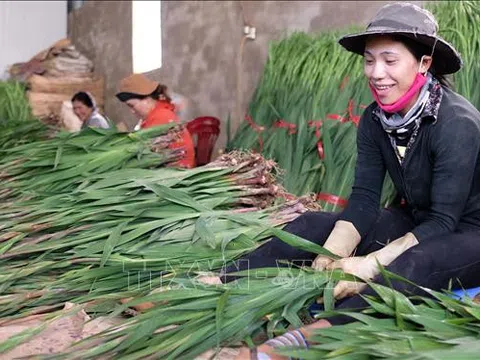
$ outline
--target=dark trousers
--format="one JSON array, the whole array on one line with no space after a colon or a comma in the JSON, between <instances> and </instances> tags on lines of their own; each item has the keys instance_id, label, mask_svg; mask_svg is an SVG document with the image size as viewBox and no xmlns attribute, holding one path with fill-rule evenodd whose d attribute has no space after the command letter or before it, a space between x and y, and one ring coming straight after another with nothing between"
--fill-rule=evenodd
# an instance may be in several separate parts
<instances>
[{"instance_id":1,"label":"dark trousers","mask_svg":"<svg viewBox=\"0 0 480 360\"><path fill-rule=\"evenodd\" d=\"M459 231L441 236L422 240L419 244L406 251L390 264L386 269L403 277L418 285L434 290L448 289L449 281L453 280L453 286L468 288L480 285L480 231L459 232ZM396 208L382 209L379 217L371 230L361 241L355 252L355 256L362 256L382 248L389 242L401 237L413 229L415 225L412 218L402 209ZM305 265L309 266L317 255L291 247L277 238L274 238L235 264L226 269L225 273L252 268L283 266L277 261L284 260L300 264L306 260ZM287 225L284 230L323 246L337 219L339 214L319 212L310 212L301 216ZM358 294L337 303L336 309L361 309L367 307L367 303ZM390 282L395 289L408 295L427 295L417 287L401 281L394 281ZM354 320L348 317L339 316L331 319L332 324L346 323ZM367 295L376 295L372 289L368 288L361 293ZM374 282L381 284L386 284L380 275ZM226 282L235 278L226 276Z\"/></svg>"}]
</instances>

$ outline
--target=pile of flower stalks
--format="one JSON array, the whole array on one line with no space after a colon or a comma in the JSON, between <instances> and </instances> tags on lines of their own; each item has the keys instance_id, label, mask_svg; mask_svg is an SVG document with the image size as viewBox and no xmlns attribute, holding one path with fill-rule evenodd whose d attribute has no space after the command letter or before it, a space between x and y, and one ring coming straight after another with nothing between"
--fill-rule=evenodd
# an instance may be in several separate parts
<instances>
[{"instance_id":1,"label":"pile of flower stalks","mask_svg":"<svg viewBox=\"0 0 480 360\"><path fill-rule=\"evenodd\" d=\"M302 359L347 359L374 360L381 359L410 360L427 360L431 359L446 360L477 359L480 348L480 304L467 297L461 299L447 292L437 292L425 288L424 296L408 297L388 287L376 284L370 284L376 292L376 296L366 297L369 307L361 313L348 311L341 313L351 316L354 322L325 329L315 330L309 349L284 349L280 353ZM327 317L329 313L323 313L320 317ZM390 277L399 278L392 274L385 274Z\"/></svg>"},{"instance_id":2,"label":"pile of flower stalks","mask_svg":"<svg viewBox=\"0 0 480 360\"><path fill-rule=\"evenodd\" d=\"M90 314L110 314L120 306L122 298L139 298L152 290L152 277L166 279L172 277L190 279L209 271L216 271L269 240L284 225L308 210L318 209L317 203L310 197L297 198L287 193L277 183L278 170L275 163L257 154L236 152L226 154L206 166L186 170L166 166L177 160L180 153L169 150L168 145L175 137L176 128L169 126L130 134L91 129L75 134L60 133L53 139L35 142L6 150L0 164L2 177L1 192L3 199L0 209L0 324L40 314L55 314L68 302L86 306ZM27 338L8 340L0 349L5 352ZM132 290L132 278L137 286Z\"/></svg>"},{"instance_id":3,"label":"pile of flower stalks","mask_svg":"<svg viewBox=\"0 0 480 360\"><path fill-rule=\"evenodd\" d=\"M243 340L252 343L260 338L271 337L281 333L290 325L301 326L307 314L306 309L323 293L324 298L332 300L330 295L323 289L331 289L331 285L343 275L337 272L333 274L292 268L286 272L278 268L259 269L259 273L249 270L237 275L244 276L232 283L221 285L209 285L203 284L192 277L180 276L155 276L129 290L87 296L75 299L79 305L75 310L82 308L89 312L104 313L114 319L129 307L148 302L156 305L133 317L123 319L103 331L76 343L62 352L46 358L65 359L159 359L193 359L211 349L218 349L225 346L236 347ZM1 349L8 351L37 334L43 329L33 328L11 338L4 343ZM290 237L288 240L312 251L323 252L321 248ZM50 323L69 314L59 310L49 314L46 321ZM122 305L118 305L122 299L130 296L135 299ZM289 237L278 229L274 231L277 235Z\"/></svg>"},{"instance_id":4,"label":"pile of flower stalks","mask_svg":"<svg viewBox=\"0 0 480 360\"><path fill-rule=\"evenodd\" d=\"M0 197L5 201L18 201L25 197L40 196L46 197L52 194L74 191L90 183L93 177L119 169L137 169L162 167L179 159L182 154L182 149L171 150L167 147L177 139L180 128L171 125L167 125L133 133L121 133L114 130L108 130L88 128L76 133L59 132L51 139L37 141L7 149L0 152Z\"/></svg>"},{"instance_id":5,"label":"pile of flower stalks","mask_svg":"<svg viewBox=\"0 0 480 360\"><path fill-rule=\"evenodd\" d=\"M52 134L53 130L48 127L33 116L32 111L25 93L25 87L22 83L15 81L0 81L0 150L10 148L17 145L46 138Z\"/></svg>"},{"instance_id":6,"label":"pile of flower stalks","mask_svg":"<svg viewBox=\"0 0 480 360\"><path fill-rule=\"evenodd\" d=\"M276 182L276 165L257 154L237 152L226 154L206 166L187 170L164 166L179 157L167 148L175 127L167 127L131 134L125 134L91 129L77 134L61 134L52 140L34 143L9 150L1 165L3 179L0 189L4 201L0 206L0 292L0 316L29 314L36 307L57 305L82 295L110 293L128 288L128 272L145 270L164 273L192 271L192 266L197 266L196 271L219 269L226 263L254 249L271 236L273 228L283 225L309 209L319 209L310 197L296 198L286 193Z\"/></svg>"}]
</instances>

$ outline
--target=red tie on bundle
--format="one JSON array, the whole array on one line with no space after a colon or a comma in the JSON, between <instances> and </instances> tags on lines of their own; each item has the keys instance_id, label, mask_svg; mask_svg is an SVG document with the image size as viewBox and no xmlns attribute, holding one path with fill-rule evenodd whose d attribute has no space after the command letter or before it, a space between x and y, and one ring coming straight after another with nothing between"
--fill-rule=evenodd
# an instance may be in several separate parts
<instances>
[{"instance_id":1,"label":"red tie on bundle","mask_svg":"<svg viewBox=\"0 0 480 360\"><path fill-rule=\"evenodd\" d=\"M283 128L288 129L288 134L291 135L295 134L296 132L296 125L292 123L289 123L282 119L279 120L275 122L274 127L279 128Z\"/></svg>"},{"instance_id":2,"label":"red tie on bundle","mask_svg":"<svg viewBox=\"0 0 480 360\"><path fill-rule=\"evenodd\" d=\"M263 150L263 140L261 136L261 134L264 130L264 127L262 126L257 125L249 114L245 114L245 120L254 131L258 134L259 150L260 154Z\"/></svg>"},{"instance_id":3,"label":"red tie on bundle","mask_svg":"<svg viewBox=\"0 0 480 360\"><path fill-rule=\"evenodd\" d=\"M307 124L311 127L315 127L315 135L317 139L320 139L321 135L320 128L323 124L322 120L314 121L315 120L310 120ZM324 151L323 144L321 140L318 140L317 145L317 149L319 156L319 158L323 160L324 156Z\"/></svg>"},{"instance_id":4,"label":"red tie on bundle","mask_svg":"<svg viewBox=\"0 0 480 360\"><path fill-rule=\"evenodd\" d=\"M340 197L332 194L322 193L318 193L316 196L317 201L319 200L331 204L335 206L339 206L343 208L345 208L348 203L349 202L345 199Z\"/></svg>"}]
</instances>

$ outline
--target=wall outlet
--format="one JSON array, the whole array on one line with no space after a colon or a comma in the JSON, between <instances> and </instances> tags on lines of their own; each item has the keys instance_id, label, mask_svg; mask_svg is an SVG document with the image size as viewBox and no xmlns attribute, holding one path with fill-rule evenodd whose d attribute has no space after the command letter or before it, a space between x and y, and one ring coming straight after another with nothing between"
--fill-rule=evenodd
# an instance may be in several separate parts
<instances>
[{"instance_id":1,"label":"wall outlet","mask_svg":"<svg viewBox=\"0 0 480 360\"><path fill-rule=\"evenodd\" d=\"M254 40L256 37L256 28L254 27L248 26L244 26L244 33L248 39L250 39Z\"/></svg>"}]
</instances>

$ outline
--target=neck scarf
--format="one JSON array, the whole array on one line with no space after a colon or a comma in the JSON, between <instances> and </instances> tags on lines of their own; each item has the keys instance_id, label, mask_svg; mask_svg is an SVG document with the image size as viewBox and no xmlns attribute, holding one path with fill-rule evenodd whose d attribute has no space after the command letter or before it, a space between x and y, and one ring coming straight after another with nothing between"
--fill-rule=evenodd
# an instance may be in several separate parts
<instances>
[{"instance_id":1,"label":"neck scarf","mask_svg":"<svg viewBox=\"0 0 480 360\"><path fill-rule=\"evenodd\" d=\"M388 134L401 140L407 139L420 124L422 113L429 98L434 82L432 76L428 72L424 84L421 88L420 93L417 100L410 110L402 117L399 113L394 113L387 116L387 113L383 109L379 112L381 123L384 129Z\"/></svg>"},{"instance_id":2,"label":"neck scarf","mask_svg":"<svg viewBox=\"0 0 480 360\"><path fill-rule=\"evenodd\" d=\"M416 77L412 85L408 91L398 99L395 103L386 105L381 102L375 89L370 83L369 86L373 96L380 108L386 112L391 113L396 113L404 109L406 106L416 94L418 90L422 88L428 80L426 76L420 73L417 73Z\"/></svg>"}]
</instances>

